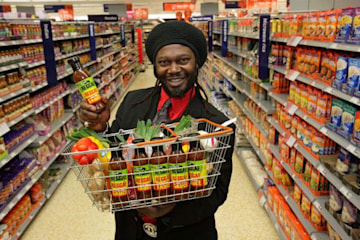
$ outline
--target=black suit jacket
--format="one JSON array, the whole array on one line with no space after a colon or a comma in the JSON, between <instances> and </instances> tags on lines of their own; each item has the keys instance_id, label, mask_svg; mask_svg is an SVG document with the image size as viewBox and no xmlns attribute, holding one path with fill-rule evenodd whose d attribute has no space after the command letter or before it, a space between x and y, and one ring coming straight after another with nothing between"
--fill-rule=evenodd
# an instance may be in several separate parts
<instances>
[{"instance_id":1,"label":"black suit jacket","mask_svg":"<svg viewBox=\"0 0 360 240\"><path fill-rule=\"evenodd\" d=\"M163 240L182 240L186 239L207 240L217 239L217 234L215 226L214 214L219 206L226 200L232 169L232 157L234 142L234 133L230 139L231 148L227 150L225 158L226 162L222 164L221 173L217 181L216 187L210 197L188 201L178 202L172 212L162 219L158 219L158 239ZM125 97L116 114L116 120L114 120L110 129L111 132L116 132L120 129L128 129L135 128L138 120L145 120L154 118L161 92L157 92L154 97L139 104L137 103L155 88L149 88L129 92ZM137 217L137 211L134 210L115 212L116 226L116 240L125 240L148 239L142 236L142 225ZM199 92L198 91L193 99L192 99L183 115L190 115L194 118L206 118L217 123L221 123L227 120L225 116L209 103L207 112ZM175 119L173 122L179 121L181 119Z\"/></svg>"}]
</instances>

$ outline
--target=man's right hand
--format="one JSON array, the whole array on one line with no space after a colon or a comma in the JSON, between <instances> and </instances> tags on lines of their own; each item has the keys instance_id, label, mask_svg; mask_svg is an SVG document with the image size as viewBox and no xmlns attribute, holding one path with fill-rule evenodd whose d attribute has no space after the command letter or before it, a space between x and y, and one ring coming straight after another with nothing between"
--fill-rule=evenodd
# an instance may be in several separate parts
<instances>
[{"instance_id":1,"label":"man's right hand","mask_svg":"<svg viewBox=\"0 0 360 240\"><path fill-rule=\"evenodd\" d=\"M87 102L83 100L80 106L80 119L82 123L88 122L86 123L90 124L87 126L97 132L102 132L106 130L106 124L110 118L110 109L108 101L106 97L102 95L102 103L105 107L101 110L97 109L96 106L85 103Z\"/></svg>"}]
</instances>

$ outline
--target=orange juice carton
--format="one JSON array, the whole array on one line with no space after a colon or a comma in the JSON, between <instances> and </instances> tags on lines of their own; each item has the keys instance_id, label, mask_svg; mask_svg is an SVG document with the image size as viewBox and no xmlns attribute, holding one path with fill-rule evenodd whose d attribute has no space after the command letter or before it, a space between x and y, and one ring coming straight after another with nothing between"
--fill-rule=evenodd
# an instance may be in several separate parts
<instances>
[{"instance_id":1,"label":"orange juice carton","mask_svg":"<svg viewBox=\"0 0 360 240\"><path fill-rule=\"evenodd\" d=\"M348 41L350 36L352 32L353 22L353 20L355 16L355 9L353 8L345 8L347 9L342 9L339 20L338 21L338 25L337 34L335 38L335 42L342 43L344 43Z\"/></svg>"}]
</instances>

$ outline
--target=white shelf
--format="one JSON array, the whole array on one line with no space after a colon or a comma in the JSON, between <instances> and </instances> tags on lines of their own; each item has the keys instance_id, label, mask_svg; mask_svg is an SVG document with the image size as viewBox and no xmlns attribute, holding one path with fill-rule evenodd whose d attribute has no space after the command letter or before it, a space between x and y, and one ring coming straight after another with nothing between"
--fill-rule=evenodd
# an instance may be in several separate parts
<instances>
[{"instance_id":1,"label":"white shelf","mask_svg":"<svg viewBox=\"0 0 360 240\"><path fill-rule=\"evenodd\" d=\"M73 114L74 113L80 109L81 104L78 104L78 105L73 108L72 109Z\"/></svg>"},{"instance_id":2,"label":"white shelf","mask_svg":"<svg viewBox=\"0 0 360 240\"><path fill-rule=\"evenodd\" d=\"M113 42L102 46L102 48L106 48L112 46L114 44L122 42L119 40L117 40Z\"/></svg>"},{"instance_id":3,"label":"white shelf","mask_svg":"<svg viewBox=\"0 0 360 240\"><path fill-rule=\"evenodd\" d=\"M10 153L9 154L7 157L0 161L0 168L1 168L16 156L20 153L26 148L34 141L39 137L37 134L35 134L32 136L27 140L20 145L15 150Z\"/></svg>"},{"instance_id":4,"label":"white shelf","mask_svg":"<svg viewBox=\"0 0 360 240\"><path fill-rule=\"evenodd\" d=\"M5 46L3 47L10 46L21 45L37 43L41 43L42 41L42 40L40 37L39 39L35 39L19 40L14 40L4 41L0 41L0 46Z\"/></svg>"},{"instance_id":5,"label":"white shelf","mask_svg":"<svg viewBox=\"0 0 360 240\"><path fill-rule=\"evenodd\" d=\"M229 32L228 35L233 36L237 36L247 38L255 39L259 39L259 33L243 33Z\"/></svg>"},{"instance_id":6,"label":"white shelf","mask_svg":"<svg viewBox=\"0 0 360 240\"><path fill-rule=\"evenodd\" d=\"M51 105L63 98L65 96L69 94L70 92L70 90L68 90L66 91L60 95L56 97L56 98L40 107L36 109L34 113L37 114L41 112L47 108Z\"/></svg>"},{"instance_id":7,"label":"white shelf","mask_svg":"<svg viewBox=\"0 0 360 240\"><path fill-rule=\"evenodd\" d=\"M111 52L104 55L98 58L101 60L105 59L107 57L115 54L121 51L121 49L117 49L117 50Z\"/></svg>"},{"instance_id":8,"label":"white shelf","mask_svg":"<svg viewBox=\"0 0 360 240\"><path fill-rule=\"evenodd\" d=\"M32 68L46 64L45 63L45 61L43 60L41 61L35 62L27 65L27 69Z\"/></svg>"},{"instance_id":9,"label":"white shelf","mask_svg":"<svg viewBox=\"0 0 360 240\"><path fill-rule=\"evenodd\" d=\"M249 52L251 51L247 52L241 51L234 47L228 47L228 51L238 56L248 59L253 59L257 57L255 56L254 55Z\"/></svg>"},{"instance_id":10,"label":"white shelf","mask_svg":"<svg viewBox=\"0 0 360 240\"><path fill-rule=\"evenodd\" d=\"M84 64L83 67L88 67L96 63L98 61L94 60L92 61L91 61L87 63Z\"/></svg>"},{"instance_id":11,"label":"white shelf","mask_svg":"<svg viewBox=\"0 0 360 240\"><path fill-rule=\"evenodd\" d=\"M53 38L53 41L70 40L71 39L86 38L90 36L87 34L83 34L85 35L71 36L61 37Z\"/></svg>"},{"instance_id":12,"label":"white shelf","mask_svg":"<svg viewBox=\"0 0 360 240\"><path fill-rule=\"evenodd\" d=\"M74 52L70 53L56 57L55 58L56 62L57 61L71 57L77 55L88 52L89 50L90 52L90 48L85 49Z\"/></svg>"},{"instance_id":13,"label":"white shelf","mask_svg":"<svg viewBox=\"0 0 360 240\"><path fill-rule=\"evenodd\" d=\"M92 76L94 77L100 74L106 70L107 69L119 62L122 58L120 58L116 60L111 63L108 64L104 67L98 71L93 74Z\"/></svg>"},{"instance_id":14,"label":"white shelf","mask_svg":"<svg viewBox=\"0 0 360 240\"><path fill-rule=\"evenodd\" d=\"M41 145L48 139L61 127L73 116L73 113L64 112L66 113L60 118L51 123L51 129L49 133L43 136L38 137L31 145L32 146L39 146Z\"/></svg>"},{"instance_id":15,"label":"white shelf","mask_svg":"<svg viewBox=\"0 0 360 240\"><path fill-rule=\"evenodd\" d=\"M25 62L20 62L18 63L12 64L0 67L0 72L3 72L11 70L20 68L21 67L26 67L28 64Z\"/></svg>"},{"instance_id":16,"label":"white shelf","mask_svg":"<svg viewBox=\"0 0 360 240\"><path fill-rule=\"evenodd\" d=\"M122 72L121 70L117 72L108 82L102 84L97 88L100 90L106 86L108 85L119 76Z\"/></svg>"},{"instance_id":17,"label":"white shelf","mask_svg":"<svg viewBox=\"0 0 360 240\"><path fill-rule=\"evenodd\" d=\"M21 88L21 89L14 92L9 93L2 97L0 97L0 103L8 100L15 97L19 96L19 95L30 91L31 87L25 87Z\"/></svg>"},{"instance_id":18,"label":"white shelf","mask_svg":"<svg viewBox=\"0 0 360 240\"><path fill-rule=\"evenodd\" d=\"M57 80L60 81L60 80L69 76L74 73L73 72L72 70L70 71L68 71L63 74L57 76Z\"/></svg>"},{"instance_id":19,"label":"white shelf","mask_svg":"<svg viewBox=\"0 0 360 240\"><path fill-rule=\"evenodd\" d=\"M41 84L31 88L30 91L33 92L37 91L38 90L47 86L48 86L48 82L46 80L45 82Z\"/></svg>"},{"instance_id":20,"label":"white shelf","mask_svg":"<svg viewBox=\"0 0 360 240\"><path fill-rule=\"evenodd\" d=\"M110 31L112 32L99 33L95 33L95 36L100 36L114 34L118 34L122 33L119 31L115 31L117 32Z\"/></svg>"},{"instance_id":21,"label":"white shelf","mask_svg":"<svg viewBox=\"0 0 360 240\"><path fill-rule=\"evenodd\" d=\"M62 170L62 172L59 178L54 182L51 185L46 192L46 198L49 199L50 199L53 194L57 188L61 183L69 171L71 166L71 163L67 163L69 164L60 164L56 165L59 166Z\"/></svg>"},{"instance_id":22,"label":"white shelf","mask_svg":"<svg viewBox=\"0 0 360 240\"><path fill-rule=\"evenodd\" d=\"M13 120L9 122L7 122L7 124L9 127L13 126L24 119L31 115L35 112L34 109L31 109L26 112L20 115L20 116Z\"/></svg>"}]
</instances>

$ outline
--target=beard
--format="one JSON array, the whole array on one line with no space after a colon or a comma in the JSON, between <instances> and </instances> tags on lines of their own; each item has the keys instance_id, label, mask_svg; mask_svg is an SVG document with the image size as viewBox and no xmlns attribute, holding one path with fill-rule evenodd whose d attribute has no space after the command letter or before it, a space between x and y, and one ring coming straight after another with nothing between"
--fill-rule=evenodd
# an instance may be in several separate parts
<instances>
[{"instance_id":1,"label":"beard","mask_svg":"<svg viewBox=\"0 0 360 240\"><path fill-rule=\"evenodd\" d=\"M196 81L198 74L197 68L192 74L187 73L183 73L175 74L168 77L181 77L187 79L186 81L186 85L185 89L175 88L177 89L170 89L166 83L167 76L159 77L159 80L166 93L170 96L168 97L183 97L189 89L191 89L194 85Z\"/></svg>"}]
</instances>

